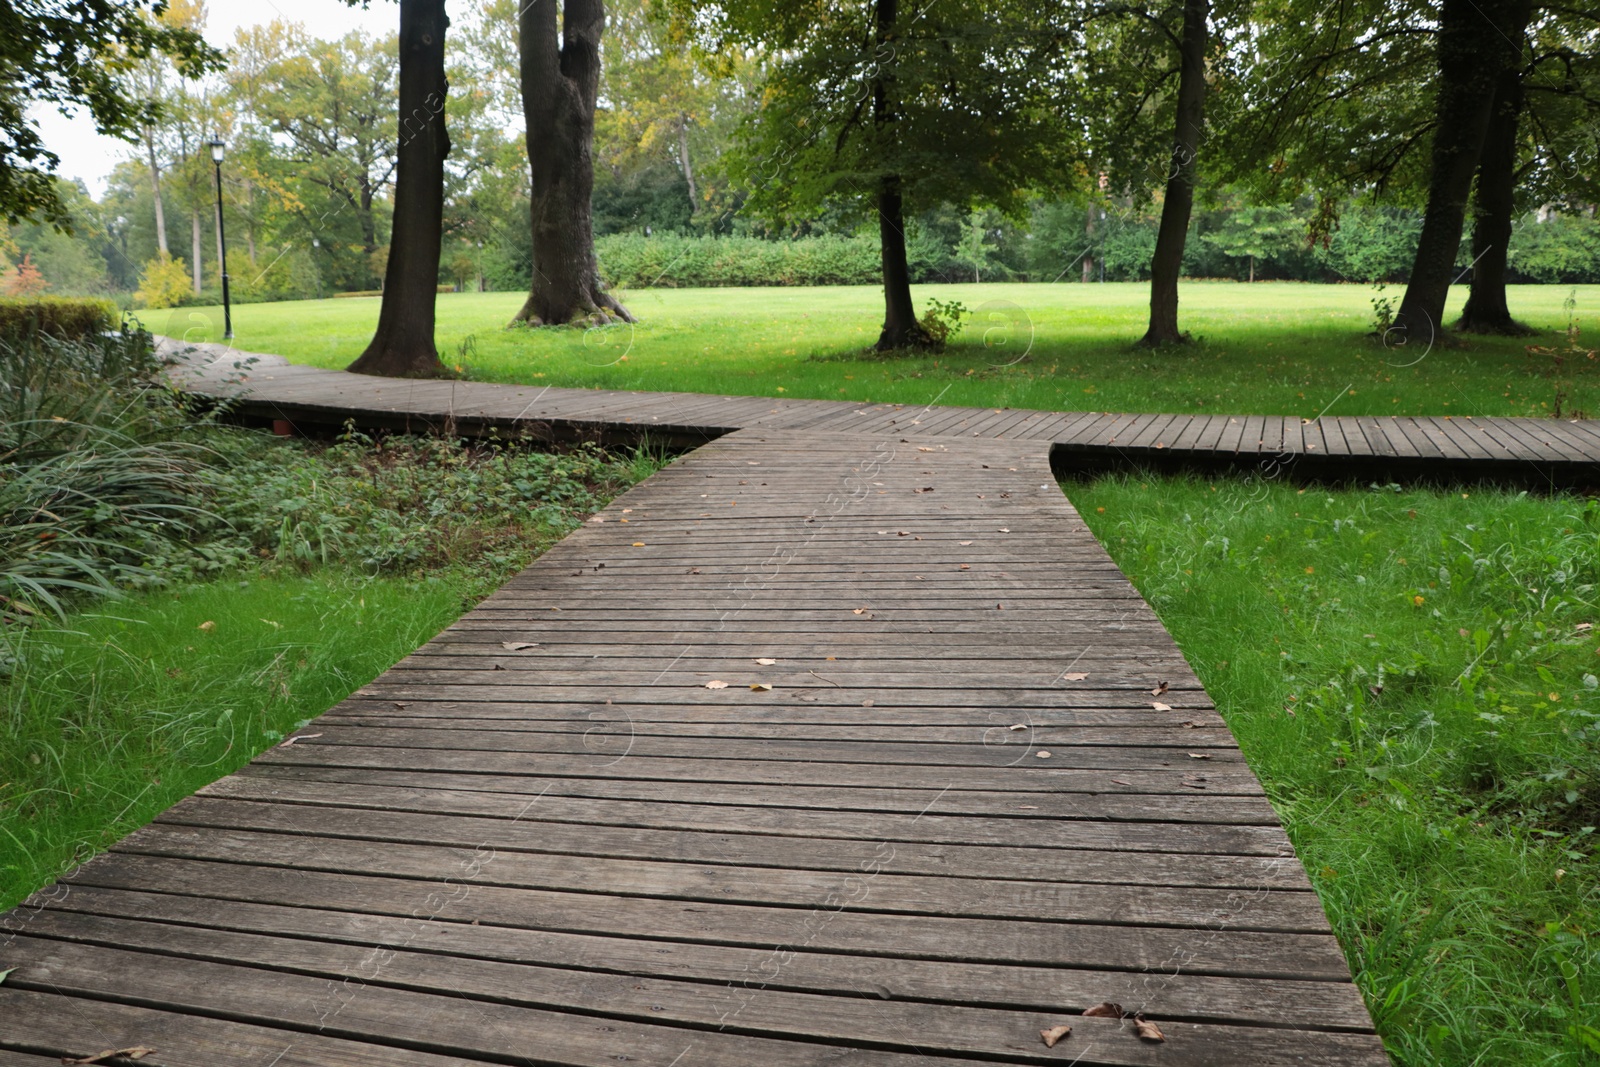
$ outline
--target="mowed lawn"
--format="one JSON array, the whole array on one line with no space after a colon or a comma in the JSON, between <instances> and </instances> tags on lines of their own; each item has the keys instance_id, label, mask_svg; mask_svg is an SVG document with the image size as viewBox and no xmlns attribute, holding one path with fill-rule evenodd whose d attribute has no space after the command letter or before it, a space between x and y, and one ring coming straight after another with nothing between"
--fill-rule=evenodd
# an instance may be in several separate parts
<instances>
[{"instance_id":1,"label":"mowed lawn","mask_svg":"<svg viewBox=\"0 0 1600 1067\"><path fill-rule=\"evenodd\" d=\"M1025 407L1056 410L1203 411L1297 414L1551 415L1560 394L1563 415L1600 413L1600 366L1591 358L1568 359L1559 369L1551 356L1528 352L1530 346L1567 348L1568 299L1580 324L1600 307L1600 286L1515 286L1509 295L1513 312L1540 333L1530 338L1457 338L1387 346L1372 337L1374 289L1366 286L1190 281L1182 285L1180 320L1198 343L1157 353L1135 348L1148 312L1146 283L932 285L914 289L919 312L930 298L963 303L971 313L957 339L939 356L880 360L869 353L882 320L881 289L870 287L638 290L620 294L639 322L595 329L505 329L523 299L519 292L444 294L438 300L438 341L443 358L470 379L594 388L696 391L849 400ZM376 322L380 300L372 297L248 305L234 308L235 345L245 351L280 354L300 363L341 369L361 353ZM221 309L198 307L141 313L154 332L197 340L221 339ZM1467 291L1458 285L1450 302L1449 320L1458 315ZM1398 303L1401 286L1382 294Z\"/></svg>"}]
</instances>

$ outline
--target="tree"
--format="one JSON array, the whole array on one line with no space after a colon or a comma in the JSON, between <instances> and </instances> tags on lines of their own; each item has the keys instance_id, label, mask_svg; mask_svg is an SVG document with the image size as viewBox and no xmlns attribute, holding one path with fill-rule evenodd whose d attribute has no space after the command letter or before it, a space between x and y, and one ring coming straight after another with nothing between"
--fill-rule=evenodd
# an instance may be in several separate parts
<instances>
[{"instance_id":1,"label":"tree","mask_svg":"<svg viewBox=\"0 0 1600 1067\"><path fill-rule=\"evenodd\" d=\"M531 227L533 246L533 272L529 297L514 320L534 325L563 325L581 321L633 320L627 310L603 289L594 252L592 212L594 124L600 74L600 42L606 21L603 0L563 0L559 35L555 0L520 4L519 23L520 79L531 175Z\"/></svg>"},{"instance_id":2,"label":"tree","mask_svg":"<svg viewBox=\"0 0 1600 1067\"><path fill-rule=\"evenodd\" d=\"M1392 326L1399 335L1432 338L1440 331L1450 284L1456 273L1456 260L1468 199L1494 108L1495 94L1502 72L1519 61L1522 38L1531 14L1530 0L1441 0L1437 52L1438 78L1427 209L1408 285Z\"/></svg>"},{"instance_id":3,"label":"tree","mask_svg":"<svg viewBox=\"0 0 1600 1067\"><path fill-rule=\"evenodd\" d=\"M1178 326L1178 284L1193 205L1200 146L1203 134L1206 93L1205 66L1209 32L1210 0L1183 0L1181 29L1178 36L1179 73L1169 166L1156 245L1151 265L1151 291L1149 324L1141 344L1154 347L1186 341Z\"/></svg>"},{"instance_id":4,"label":"tree","mask_svg":"<svg viewBox=\"0 0 1600 1067\"><path fill-rule=\"evenodd\" d=\"M1030 190L1061 190L1074 184L1078 135L1066 118L1073 83L1058 6L1019 0L983 5L973 0L926 0L904 13L897 0L858 0L821 6L802 0L674 0L677 23L704 55L753 54L770 66L759 109L747 119L730 170L751 190L746 209L777 223L829 209L847 221L873 221L879 233L886 313L876 348L881 351L928 347L933 341L916 319L910 288L905 220L944 203L994 207L1013 217L1024 211Z\"/></svg>"},{"instance_id":5,"label":"tree","mask_svg":"<svg viewBox=\"0 0 1600 1067\"><path fill-rule=\"evenodd\" d=\"M443 0L400 0L399 61L399 122L394 217L378 324L373 338L361 356L347 368L352 372L397 377L436 377L445 373L434 341L435 309L443 227L444 167L451 146L446 124L445 32L449 24Z\"/></svg>"},{"instance_id":6,"label":"tree","mask_svg":"<svg viewBox=\"0 0 1600 1067\"><path fill-rule=\"evenodd\" d=\"M131 140L157 116L158 108L138 99L118 77L127 64L159 54L171 55L184 74L194 76L221 66L222 56L190 29L169 26L151 17L165 8L161 0L12 0L0 5L0 66L5 72L5 87L0 93L0 214L11 224L31 215L64 227L70 224L51 176L60 159L43 145L37 123L27 117L26 110L33 103L53 104L65 110L86 108L102 134Z\"/></svg>"}]
</instances>

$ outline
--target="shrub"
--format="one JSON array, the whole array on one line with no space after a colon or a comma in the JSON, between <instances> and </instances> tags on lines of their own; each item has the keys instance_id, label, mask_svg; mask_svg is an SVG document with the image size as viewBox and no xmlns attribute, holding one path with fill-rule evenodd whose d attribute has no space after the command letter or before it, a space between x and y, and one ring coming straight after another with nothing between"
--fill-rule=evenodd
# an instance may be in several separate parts
<instances>
[{"instance_id":1,"label":"shrub","mask_svg":"<svg viewBox=\"0 0 1600 1067\"><path fill-rule=\"evenodd\" d=\"M138 306L156 309L175 307L182 303L193 289L186 265L172 257L170 253L162 252L145 264L135 296Z\"/></svg>"},{"instance_id":2,"label":"shrub","mask_svg":"<svg viewBox=\"0 0 1600 1067\"><path fill-rule=\"evenodd\" d=\"M598 238L595 245L603 276L609 285L633 288L664 287L781 286L868 284L881 280L881 258L877 237L828 235L779 242L747 237L695 237L668 235L619 234Z\"/></svg>"},{"instance_id":3,"label":"shrub","mask_svg":"<svg viewBox=\"0 0 1600 1067\"><path fill-rule=\"evenodd\" d=\"M88 338L112 329L119 318L116 306L109 300L97 298L40 297L31 299L0 299L0 340L15 339L28 334L40 334L61 340L74 341Z\"/></svg>"}]
</instances>

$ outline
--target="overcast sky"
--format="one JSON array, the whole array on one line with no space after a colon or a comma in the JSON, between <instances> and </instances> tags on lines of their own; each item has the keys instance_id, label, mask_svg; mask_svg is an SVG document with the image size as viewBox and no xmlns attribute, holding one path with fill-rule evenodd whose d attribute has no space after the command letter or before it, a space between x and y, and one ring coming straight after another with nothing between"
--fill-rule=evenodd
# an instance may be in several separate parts
<instances>
[{"instance_id":1,"label":"overcast sky","mask_svg":"<svg viewBox=\"0 0 1600 1067\"><path fill-rule=\"evenodd\" d=\"M205 36L213 45L228 46L239 27L268 23L277 18L304 23L310 33L323 38L337 37L359 27L375 33L398 29L398 5L387 0L372 0L369 10L348 7L339 0L210 0ZM40 125L46 146L62 158L58 174L66 179L81 178L97 199L104 193L106 181L114 165L133 151L133 145L98 135L86 111L68 119L53 108L39 106L29 113Z\"/></svg>"}]
</instances>

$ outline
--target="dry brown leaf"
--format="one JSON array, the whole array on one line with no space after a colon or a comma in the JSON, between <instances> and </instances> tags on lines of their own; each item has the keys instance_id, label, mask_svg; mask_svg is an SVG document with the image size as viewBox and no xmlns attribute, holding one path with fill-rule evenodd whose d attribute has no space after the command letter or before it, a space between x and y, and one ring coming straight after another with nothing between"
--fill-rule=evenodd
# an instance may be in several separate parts
<instances>
[{"instance_id":1,"label":"dry brown leaf","mask_svg":"<svg viewBox=\"0 0 1600 1067\"><path fill-rule=\"evenodd\" d=\"M1102 1002L1087 1009L1081 1014L1085 1017L1100 1017L1121 1019L1124 1015L1124 1011L1121 1005L1113 1002Z\"/></svg>"},{"instance_id":2,"label":"dry brown leaf","mask_svg":"<svg viewBox=\"0 0 1600 1067\"><path fill-rule=\"evenodd\" d=\"M709 689L718 690L728 688L729 683L719 680L713 680L705 683L704 687Z\"/></svg>"},{"instance_id":3,"label":"dry brown leaf","mask_svg":"<svg viewBox=\"0 0 1600 1067\"><path fill-rule=\"evenodd\" d=\"M967 541L959 541L957 545L964 546L970 546L975 543L969 540Z\"/></svg>"},{"instance_id":4,"label":"dry brown leaf","mask_svg":"<svg viewBox=\"0 0 1600 1067\"><path fill-rule=\"evenodd\" d=\"M935 448L919 446L917 448L918 452L930 453L935 451Z\"/></svg>"},{"instance_id":5,"label":"dry brown leaf","mask_svg":"<svg viewBox=\"0 0 1600 1067\"><path fill-rule=\"evenodd\" d=\"M866 707L871 707L875 705L875 701L871 699L866 700L862 701L861 706Z\"/></svg>"},{"instance_id":6,"label":"dry brown leaf","mask_svg":"<svg viewBox=\"0 0 1600 1067\"><path fill-rule=\"evenodd\" d=\"M645 542L633 542L631 547L645 547Z\"/></svg>"},{"instance_id":7,"label":"dry brown leaf","mask_svg":"<svg viewBox=\"0 0 1600 1067\"><path fill-rule=\"evenodd\" d=\"M1594 628L1592 623L1580 623L1575 626L1575 632L1586 632Z\"/></svg>"},{"instance_id":8,"label":"dry brown leaf","mask_svg":"<svg viewBox=\"0 0 1600 1067\"><path fill-rule=\"evenodd\" d=\"M1027 729L1027 725L1023 723L1017 723L1008 727L1008 730L1013 731L1019 731Z\"/></svg>"},{"instance_id":9,"label":"dry brown leaf","mask_svg":"<svg viewBox=\"0 0 1600 1067\"><path fill-rule=\"evenodd\" d=\"M1156 701L1152 703L1152 709L1159 711L1169 711L1173 710L1171 706L1162 702Z\"/></svg>"},{"instance_id":10,"label":"dry brown leaf","mask_svg":"<svg viewBox=\"0 0 1600 1067\"><path fill-rule=\"evenodd\" d=\"M1193 753L1192 752L1187 754L1189 758L1199 760L1209 760L1213 757L1209 754Z\"/></svg>"},{"instance_id":11,"label":"dry brown leaf","mask_svg":"<svg viewBox=\"0 0 1600 1067\"><path fill-rule=\"evenodd\" d=\"M1008 533L1010 532L1009 528L1001 527L1002 528L997 528L998 532L1004 533Z\"/></svg>"},{"instance_id":12,"label":"dry brown leaf","mask_svg":"<svg viewBox=\"0 0 1600 1067\"><path fill-rule=\"evenodd\" d=\"M1040 1031L1040 1037L1047 1048L1053 1048L1057 1042L1071 1033L1073 1027L1066 1025L1061 1025Z\"/></svg>"},{"instance_id":13,"label":"dry brown leaf","mask_svg":"<svg viewBox=\"0 0 1600 1067\"><path fill-rule=\"evenodd\" d=\"M971 569L968 564L960 564L958 569L963 571Z\"/></svg>"},{"instance_id":14,"label":"dry brown leaf","mask_svg":"<svg viewBox=\"0 0 1600 1067\"><path fill-rule=\"evenodd\" d=\"M1041 750L1036 753L1036 757L1043 759L1051 758L1051 752L1047 750Z\"/></svg>"},{"instance_id":15,"label":"dry brown leaf","mask_svg":"<svg viewBox=\"0 0 1600 1067\"><path fill-rule=\"evenodd\" d=\"M1069 681L1085 680L1089 675L1085 672L1066 672L1061 676L1062 680Z\"/></svg>"},{"instance_id":16,"label":"dry brown leaf","mask_svg":"<svg viewBox=\"0 0 1600 1067\"><path fill-rule=\"evenodd\" d=\"M1187 728L1191 729L1198 728L1199 724L1192 720L1184 720L1179 725L1183 728Z\"/></svg>"},{"instance_id":17,"label":"dry brown leaf","mask_svg":"<svg viewBox=\"0 0 1600 1067\"><path fill-rule=\"evenodd\" d=\"M105 1050L87 1057L75 1058L68 1056L61 1057L61 1063L69 1065L82 1065L99 1064L106 1060L118 1057L124 1057L132 1059L139 1059L156 1051L154 1047L135 1046L127 1048Z\"/></svg>"},{"instance_id":18,"label":"dry brown leaf","mask_svg":"<svg viewBox=\"0 0 1600 1067\"><path fill-rule=\"evenodd\" d=\"M1152 1022L1146 1019L1140 1014L1134 1014L1133 1019L1135 1033L1140 1039L1153 1042L1165 1042L1165 1037L1161 1030Z\"/></svg>"},{"instance_id":19,"label":"dry brown leaf","mask_svg":"<svg viewBox=\"0 0 1600 1067\"><path fill-rule=\"evenodd\" d=\"M759 665L775 665L777 661L772 658L757 658L754 662Z\"/></svg>"},{"instance_id":20,"label":"dry brown leaf","mask_svg":"<svg viewBox=\"0 0 1600 1067\"><path fill-rule=\"evenodd\" d=\"M516 641L503 641L501 646L510 651L521 651L537 647L538 642Z\"/></svg>"},{"instance_id":21,"label":"dry brown leaf","mask_svg":"<svg viewBox=\"0 0 1600 1067\"><path fill-rule=\"evenodd\" d=\"M852 609L852 614L859 615L867 613L869 609L865 607L861 607L863 608Z\"/></svg>"},{"instance_id":22,"label":"dry brown leaf","mask_svg":"<svg viewBox=\"0 0 1600 1067\"><path fill-rule=\"evenodd\" d=\"M753 683L748 687L754 691L771 691L773 687L769 684L761 683Z\"/></svg>"},{"instance_id":23,"label":"dry brown leaf","mask_svg":"<svg viewBox=\"0 0 1600 1067\"><path fill-rule=\"evenodd\" d=\"M1151 696L1158 696L1162 695L1169 690L1170 686L1167 681L1161 681L1151 692Z\"/></svg>"},{"instance_id":24,"label":"dry brown leaf","mask_svg":"<svg viewBox=\"0 0 1600 1067\"><path fill-rule=\"evenodd\" d=\"M217 624L212 620L206 620L197 626L200 631L209 633L215 630Z\"/></svg>"},{"instance_id":25,"label":"dry brown leaf","mask_svg":"<svg viewBox=\"0 0 1600 1067\"><path fill-rule=\"evenodd\" d=\"M392 706L398 709L404 709L410 706L410 702L392 702Z\"/></svg>"},{"instance_id":26,"label":"dry brown leaf","mask_svg":"<svg viewBox=\"0 0 1600 1067\"><path fill-rule=\"evenodd\" d=\"M313 734L297 735L288 738L277 747L288 747L301 740L316 738L323 736L322 732Z\"/></svg>"}]
</instances>

